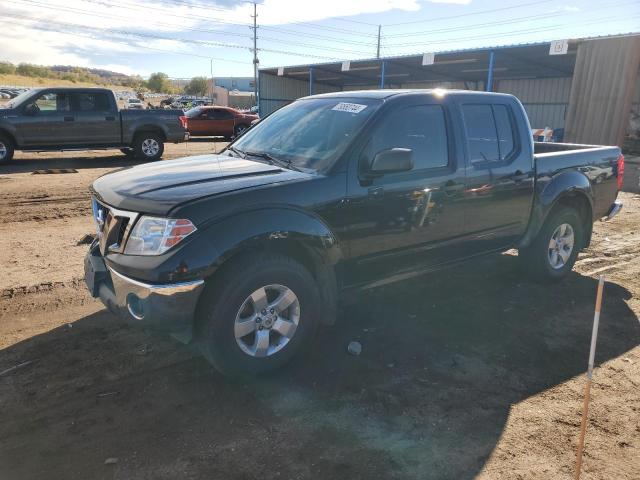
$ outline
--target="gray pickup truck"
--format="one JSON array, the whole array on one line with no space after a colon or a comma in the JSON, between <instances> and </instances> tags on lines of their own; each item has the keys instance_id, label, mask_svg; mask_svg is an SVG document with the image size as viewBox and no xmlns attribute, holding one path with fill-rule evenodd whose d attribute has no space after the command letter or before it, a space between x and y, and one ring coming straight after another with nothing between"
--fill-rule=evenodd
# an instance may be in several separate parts
<instances>
[{"instance_id":1,"label":"gray pickup truck","mask_svg":"<svg viewBox=\"0 0 640 480\"><path fill-rule=\"evenodd\" d=\"M188 138L186 118L181 110L119 110L113 93L110 89L90 88L40 88L26 91L0 107L0 164L8 162L12 159L15 150L34 151L103 149L118 148L124 153L149 161L157 160L162 156L165 142L180 143Z\"/></svg>"}]
</instances>

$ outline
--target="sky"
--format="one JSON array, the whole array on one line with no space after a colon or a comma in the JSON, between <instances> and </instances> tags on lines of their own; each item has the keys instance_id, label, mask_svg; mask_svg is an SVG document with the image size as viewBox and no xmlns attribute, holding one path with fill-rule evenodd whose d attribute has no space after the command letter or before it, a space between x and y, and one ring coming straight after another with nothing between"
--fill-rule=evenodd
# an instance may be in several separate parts
<instances>
[{"instance_id":1,"label":"sky","mask_svg":"<svg viewBox=\"0 0 640 480\"><path fill-rule=\"evenodd\" d=\"M640 31L640 0L517 0L511 1L475 0L258 0L257 13L258 55L261 67L275 67L341 60L376 57L379 24L381 28L381 56L388 56L625 33ZM46 65L69 65L98 68L147 77L151 72L163 71L173 78L189 78L195 76L224 76L252 76L253 3L243 1L215 0L0 0L0 27L3 37L0 46L0 61L25 62Z\"/></svg>"}]
</instances>

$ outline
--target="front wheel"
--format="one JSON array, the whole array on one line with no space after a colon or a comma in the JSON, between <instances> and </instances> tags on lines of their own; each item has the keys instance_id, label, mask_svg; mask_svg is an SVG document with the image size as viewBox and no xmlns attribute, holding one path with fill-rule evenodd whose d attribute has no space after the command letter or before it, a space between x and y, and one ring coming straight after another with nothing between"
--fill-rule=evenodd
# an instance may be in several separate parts
<instances>
[{"instance_id":1,"label":"front wheel","mask_svg":"<svg viewBox=\"0 0 640 480\"><path fill-rule=\"evenodd\" d=\"M576 210L570 207L561 207L551 214L530 246L519 250L519 256L526 271L539 281L558 281L562 279L572 270L580 250L584 244L584 224Z\"/></svg>"},{"instance_id":2,"label":"front wheel","mask_svg":"<svg viewBox=\"0 0 640 480\"><path fill-rule=\"evenodd\" d=\"M228 266L217 279L207 285L198 311L199 343L202 353L213 366L226 375L253 376L280 368L297 354L309 348L318 326L320 304L317 287L310 273L296 261L286 256L274 254L249 256Z\"/></svg>"},{"instance_id":3,"label":"front wheel","mask_svg":"<svg viewBox=\"0 0 640 480\"><path fill-rule=\"evenodd\" d=\"M136 157L148 161L154 161L160 159L164 150L164 142L159 136L153 133L143 133L137 135L134 140L133 147Z\"/></svg>"},{"instance_id":4,"label":"front wheel","mask_svg":"<svg viewBox=\"0 0 640 480\"><path fill-rule=\"evenodd\" d=\"M14 146L11 140L8 139L3 136L0 136L0 164L7 163L11 161L13 157L14 153Z\"/></svg>"},{"instance_id":5,"label":"front wheel","mask_svg":"<svg viewBox=\"0 0 640 480\"><path fill-rule=\"evenodd\" d=\"M246 132L247 129L248 131L248 126L243 124L241 124L234 127L234 134L236 138L240 136Z\"/></svg>"}]
</instances>

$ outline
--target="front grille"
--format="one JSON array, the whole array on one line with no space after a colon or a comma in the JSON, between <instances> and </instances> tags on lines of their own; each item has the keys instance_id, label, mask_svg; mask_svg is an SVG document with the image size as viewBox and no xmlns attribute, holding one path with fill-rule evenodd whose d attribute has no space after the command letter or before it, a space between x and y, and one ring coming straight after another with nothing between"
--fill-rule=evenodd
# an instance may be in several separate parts
<instances>
[{"instance_id":1,"label":"front grille","mask_svg":"<svg viewBox=\"0 0 640 480\"><path fill-rule=\"evenodd\" d=\"M137 218L138 214L109 207L92 198L92 210L98 236L100 252L104 255L110 252L118 253L122 253L125 244L131 229Z\"/></svg>"}]
</instances>

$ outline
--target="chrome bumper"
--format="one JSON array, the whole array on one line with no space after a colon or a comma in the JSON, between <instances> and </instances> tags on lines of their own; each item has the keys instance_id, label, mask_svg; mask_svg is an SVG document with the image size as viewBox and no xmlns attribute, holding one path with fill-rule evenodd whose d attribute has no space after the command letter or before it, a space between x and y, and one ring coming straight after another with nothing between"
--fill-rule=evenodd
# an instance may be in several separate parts
<instances>
[{"instance_id":1,"label":"chrome bumper","mask_svg":"<svg viewBox=\"0 0 640 480\"><path fill-rule=\"evenodd\" d=\"M606 221L610 220L614 217L622 210L623 206L622 202L621 202L617 200L611 205L610 209L605 218Z\"/></svg>"},{"instance_id":2,"label":"chrome bumper","mask_svg":"<svg viewBox=\"0 0 640 480\"><path fill-rule=\"evenodd\" d=\"M96 295L111 312L121 317L129 323L175 333L180 333L191 329L197 303L201 292L204 287L204 280L199 280L181 283L156 285L140 282L122 275L111 268L107 267L96 285L91 287L87 281L91 293ZM94 262L103 262L102 258L94 256ZM92 276L85 271L85 278Z\"/></svg>"}]
</instances>

